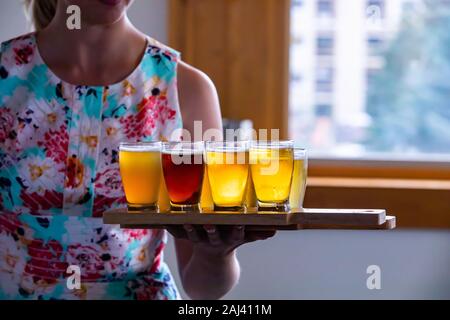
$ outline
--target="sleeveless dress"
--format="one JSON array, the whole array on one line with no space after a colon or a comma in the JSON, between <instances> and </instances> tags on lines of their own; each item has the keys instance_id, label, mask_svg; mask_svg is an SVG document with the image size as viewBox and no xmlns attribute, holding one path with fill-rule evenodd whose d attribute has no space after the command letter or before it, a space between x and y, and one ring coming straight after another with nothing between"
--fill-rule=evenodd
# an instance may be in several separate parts
<instances>
[{"instance_id":1,"label":"sleeveless dress","mask_svg":"<svg viewBox=\"0 0 450 320\"><path fill-rule=\"evenodd\" d=\"M78 86L61 81L46 65L39 53L35 34L32 33L3 43L1 49L0 80L0 299L180 299L170 271L163 261L163 251L166 241L166 232L158 230L129 230L101 223L104 210L126 206L118 164L118 148L120 142L142 142L168 140L182 127L177 93L176 74L179 53L149 38L147 47L138 67L123 81L109 86ZM70 266L75 266L81 273L81 287L73 289L68 284L73 275Z\"/></svg>"}]
</instances>

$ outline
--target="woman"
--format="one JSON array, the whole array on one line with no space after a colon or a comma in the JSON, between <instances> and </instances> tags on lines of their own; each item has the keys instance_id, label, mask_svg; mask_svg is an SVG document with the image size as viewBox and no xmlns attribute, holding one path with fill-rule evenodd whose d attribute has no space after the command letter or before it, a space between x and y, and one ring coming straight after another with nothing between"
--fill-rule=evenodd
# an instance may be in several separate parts
<instances>
[{"instance_id":1,"label":"woman","mask_svg":"<svg viewBox=\"0 0 450 320\"><path fill-rule=\"evenodd\" d=\"M166 239L165 232L156 230L126 230L102 224L102 212L110 208L126 205L118 167L118 146L121 141L137 142L169 139L174 131L182 127L192 133L194 121L202 121L203 129L221 129L220 109L215 88L207 76L181 61L178 52L159 43L138 31L128 20L126 12L132 0L69 0L29 1L37 31L3 43L1 51L0 82L0 299L178 299L179 295L170 273L163 261L163 250ZM214 299L222 297L238 282L239 266L235 253L235 248L246 242L271 237L273 233L245 232L243 227L235 226L231 232L220 232L215 226L207 226L201 231L185 225L184 229L174 230L178 265L184 289L193 299ZM74 4L81 8L81 30L69 30L66 26L68 6ZM67 269L71 264L81 268L82 288L70 290L67 286Z\"/></svg>"}]
</instances>

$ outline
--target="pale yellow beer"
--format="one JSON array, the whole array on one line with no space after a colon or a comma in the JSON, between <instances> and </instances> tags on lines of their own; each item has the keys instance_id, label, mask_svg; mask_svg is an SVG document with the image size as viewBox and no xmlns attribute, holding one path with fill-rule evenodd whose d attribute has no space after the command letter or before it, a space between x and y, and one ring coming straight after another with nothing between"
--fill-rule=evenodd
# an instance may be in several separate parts
<instances>
[{"instance_id":1,"label":"pale yellow beer","mask_svg":"<svg viewBox=\"0 0 450 320\"><path fill-rule=\"evenodd\" d=\"M239 142L235 143L231 142L225 142L221 143L208 143L206 154L207 169L212 199L214 204L214 209L218 211L224 211L245 210L244 204L247 192L247 185L249 173L248 154L248 150L240 146Z\"/></svg>"},{"instance_id":2,"label":"pale yellow beer","mask_svg":"<svg viewBox=\"0 0 450 320\"><path fill-rule=\"evenodd\" d=\"M303 149L294 149L294 166L292 178L292 184L289 199L291 209L294 210L302 209L305 195L306 188L307 174L307 162L306 151Z\"/></svg>"},{"instance_id":3,"label":"pale yellow beer","mask_svg":"<svg viewBox=\"0 0 450 320\"><path fill-rule=\"evenodd\" d=\"M119 154L119 162L122 181L125 194L129 208L133 210L146 209L157 209L161 179L161 155L159 143L140 143L138 144L121 144Z\"/></svg>"},{"instance_id":4,"label":"pale yellow beer","mask_svg":"<svg viewBox=\"0 0 450 320\"><path fill-rule=\"evenodd\" d=\"M252 177L259 208L280 211L285 211L289 210L289 198L291 187L292 176L294 164L294 157L293 153L292 142L271 142L266 143L254 143L250 149L250 164Z\"/></svg>"}]
</instances>

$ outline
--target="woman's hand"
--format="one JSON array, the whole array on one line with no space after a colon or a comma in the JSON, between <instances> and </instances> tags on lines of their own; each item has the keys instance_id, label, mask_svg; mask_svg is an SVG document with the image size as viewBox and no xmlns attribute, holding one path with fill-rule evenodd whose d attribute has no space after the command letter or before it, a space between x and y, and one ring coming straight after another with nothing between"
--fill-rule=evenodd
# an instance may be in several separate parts
<instances>
[{"instance_id":1,"label":"woman's hand","mask_svg":"<svg viewBox=\"0 0 450 320\"><path fill-rule=\"evenodd\" d=\"M272 237L276 234L275 230L256 230L248 229L244 226L223 226L207 225L201 226L186 225L182 226L167 226L167 230L177 239L188 239L193 245L193 251L202 252L208 255L217 256L225 256L230 254L241 245L259 240L264 240Z\"/></svg>"},{"instance_id":2,"label":"woman's hand","mask_svg":"<svg viewBox=\"0 0 450 320\"><path fill-rule=\"evenodd\" d=\"M236 226L216 226L210 225L200 226L187 225L183 226L168 226L167 229L175 238L175 244L180 275L183 286L188 295L193 299L218 299L222 297L236 285L239 279L240 273L240 267L235 253L235 249L243 244L272 237L276 232L272 230L259 231L249 229L252 227Z\"/></svg>"}]
</instances>

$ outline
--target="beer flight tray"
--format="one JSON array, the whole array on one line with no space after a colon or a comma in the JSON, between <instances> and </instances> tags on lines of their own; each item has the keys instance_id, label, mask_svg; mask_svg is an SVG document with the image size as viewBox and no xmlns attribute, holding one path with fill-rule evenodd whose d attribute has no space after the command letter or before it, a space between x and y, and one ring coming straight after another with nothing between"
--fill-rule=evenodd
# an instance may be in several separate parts
<instances>
[{"instance_id":1,"label":"beer flight tray","mask_svg":"<svg viewBox=\"0 0 450 320\"><path fill-rule=\"evenodd\" d=\"M377 230L389 230L396 228L396 218L393 216L387 216L385 210L379 209L303 209L296 211L287 213L257 212L256 209L244 213L216 212L208 211L200 213L164 212L159 213L150 211L136 212L130 212L126 209L114 209L104 213L103 219L105 224L110 224L119 225L123 228L130 229L162 229L168 226L191 224L189 225L244 225L247 229L258 230L274 229L281 230L324 229Z\"/></svg>"}]
</instances>

